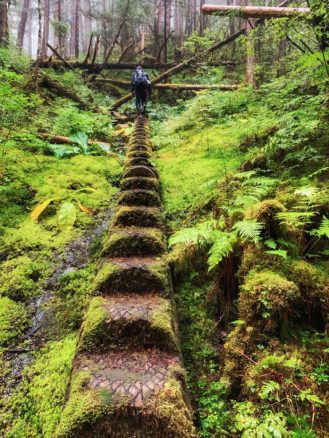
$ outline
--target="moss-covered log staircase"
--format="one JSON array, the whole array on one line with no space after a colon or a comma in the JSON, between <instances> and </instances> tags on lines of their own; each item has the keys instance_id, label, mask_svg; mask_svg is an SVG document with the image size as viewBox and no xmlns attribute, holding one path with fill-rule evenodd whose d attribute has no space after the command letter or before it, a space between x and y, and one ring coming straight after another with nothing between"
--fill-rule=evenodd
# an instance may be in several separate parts
<instances>
[{"instance_id":1,"label":"moss-covered log staircase","mask_svg":"<svg viewBox=\"0 0 329 438\"><path fill-rule=\"evenodd\" d=\"M191 437L195 436L185 384L173 307L170 274L165 260L166 246L158 174L152 162L153 153L146 118L138 117L126 151L126 167L121 183L121 191L116 212L106 241L104 245L94 289L95 293L86 315L80 332L77 354L74 361L68 395L56 436L61 438L76 437L117 437L142 438Z\"/></svg>"}]
</instances>

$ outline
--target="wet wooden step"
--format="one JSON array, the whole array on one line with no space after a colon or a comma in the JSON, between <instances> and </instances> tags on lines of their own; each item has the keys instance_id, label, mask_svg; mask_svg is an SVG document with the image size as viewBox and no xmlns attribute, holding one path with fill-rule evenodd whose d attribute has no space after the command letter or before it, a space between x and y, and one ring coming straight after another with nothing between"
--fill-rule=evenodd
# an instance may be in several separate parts
<instances>
[{"instance_id":1,"label":"wet wooden step","mask_svg":"<svg viewBox=\"0 0 329 438\"><path fill-rule=\"evenodd\" d=\"M128 227L137 227L160 228L163 226L163 220L161 211L157 208L149 207L127 207L123 206L118 209L115 214L113 219L112 226L121 228Z\"/></svg>"},{"instance_id":2,"label":"wet wooden step","mask_svg":"<svg viewBox=\"0 0 329 438\"><path fill-rule=\"evenodd\" d=\"M130 294L130 295L106 297L93 297L82 326L78 348L79 352L100 352L124 350L129 349L139 351L151 348L157 348L162 351L178 354L179 349L177 337L177 327L173 317L173 313L170 300L153 295L143 296Z\"/></svg>"},{"instance_id":3,"label":"wet wooden step","mask_svg":"<svg viewBox=\"0 0 329 438\"><path fill-rule=\"evenodd\" d=\"M160 197L158 193L154 191L140 190L129 190L122 192L119 198L118 205L135 206L157 207L161 207L161 201Z\"/></svg>"}]
</instances>

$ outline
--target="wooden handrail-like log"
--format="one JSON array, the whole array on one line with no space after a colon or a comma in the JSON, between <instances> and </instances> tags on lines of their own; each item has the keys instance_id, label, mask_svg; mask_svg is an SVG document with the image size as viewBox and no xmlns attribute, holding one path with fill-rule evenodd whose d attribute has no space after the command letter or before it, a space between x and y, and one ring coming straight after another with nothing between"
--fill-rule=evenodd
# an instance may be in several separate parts
<instances>
[{"instance_id":1,"label":"wooden handrail-like log","mask_svg":"<svg viewBox=\"0 0 329 438\"><path fill-rule=\"evenodd\" d=\"M177 90L191 90L193 91L210 89L225 90L237 90L240 86L235 84L231 85L231 84L176 84L167 83L169 84L163 83L165 84L154 84L154 88L158 89ZM110 78L97 77L94 81L101 83L107 83L119 86L124 88L128 88L132 85L127 81L122 81Z\"/></svg>"},{"instance_id":2,"label":"wooden handrail-like log","mask_svg":"<svg viewBox=\"0 0 329 438\"><path fill-rule=\"evenodd\" d=\"M278 7L271 7L249 6L237 6L215 5L211 5L205 4L202 8L202 12L207 15L212 14L219 16L234 15L245 18L254 18L269 19L273 18L294 17L301 17L306 16L311 13L309 8Z\"/></svg>"}]
</instances>

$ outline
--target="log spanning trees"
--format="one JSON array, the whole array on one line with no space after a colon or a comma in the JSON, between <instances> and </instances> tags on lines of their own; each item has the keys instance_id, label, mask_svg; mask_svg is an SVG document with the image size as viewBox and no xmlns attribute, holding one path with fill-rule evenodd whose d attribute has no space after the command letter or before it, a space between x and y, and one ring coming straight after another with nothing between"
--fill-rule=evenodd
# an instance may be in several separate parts
<instances>
[{"instance_id":1,"label":"log spanning trees","mask_svg":"<svg viewBox=\"0 0 329 438\"><path fill-rule=\"evenodd\" d=\"M249 86L256 87L255 68L254 45L250 35L254 25L265 19L282 18L292 18L296 17L303 18L307 17L312 11L308 8L302 8L284 7L285 4L289 3L289 0L285 1L276 7L268 7L252 6L248 5L249 0L246 0L246 6L237 6L215 5L204 4L202 7L203 14L208 15L210 14L218 16L237 16L245 19L245 25L244 32L247 37L246 75L246 79Z\"/></svg>"},{"instance_id":2,"label":"log spanning trees","mask_svg":"<svg viewBox=\"0 0 329 438\"><path fill-rule=\"evenodd\" d=\"M195 436L185 384L173 307L171 281L165 258L166 251L158 174L152 162L153 152L149 138L146 118L139 117L126 151L126 163L117 210L114 216L103 250L94 287L95 295L92 299L81 329L76 357L74 361L67 403L63 411L60 424L56 434L57 438L81 437L98 438L114 437L127 438L191 438Z\"/></svg>"}]
</instances>

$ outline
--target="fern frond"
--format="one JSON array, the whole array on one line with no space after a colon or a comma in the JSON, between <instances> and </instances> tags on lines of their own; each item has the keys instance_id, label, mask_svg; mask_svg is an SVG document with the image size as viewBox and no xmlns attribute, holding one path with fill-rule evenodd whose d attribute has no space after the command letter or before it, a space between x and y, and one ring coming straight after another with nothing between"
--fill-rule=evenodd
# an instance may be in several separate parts
<instances>
[{"instance_id":1,"label":"fern frond","mask_svg":"<svg viewBox=\"0 0 329 438\"><path fill-rule=\"evenodd\" d=\"M314 196L317 192L317 188L315 187L308 187L304 186L297 189L296 189L294 193L299 196L310 198L313 198Z\"/></svg>"},{"instance_id":2,"label":"fern frond","mask_svg":"<svg viewBox=\"0 0 329 438\"><path fill-rule=\"evenodd\" d=\"M237 237L235 233L228 233L222 232L221 234L211 248L209 252L208 265L208 272L217 267L219 263L233 251L234 244L237 242Z\"/></svg>"},{"instance_id":3,"label":"fern frond","mask_svg":"<svg viewBox=\"0 0 329 438\"><path fill-rule=\"evenodd\" d=\"M210 220L198 224L194 227L186 228L180 230L173 235L169 240L169 248L177 244L182 244L186 246L193 245L197 245L201 247L214 242L213 241L216 236L216 229L224 226L223 220Z\"/></svg>"},{"instance_id":4,"label":"fern frond","mask_svg":"<svg viewBox=\"0 0 329 438\"><path fill-rule=\"evenodd\" d=\"M296 229L304 227L305 225L311 223L311 219L315 214L315 212L311 211L290 211L288 212L281 212L276 215L282 224L285 224L292 227L292 228Z\"/></svg>"},{"instance_id":5,"label":"fern frond","mask_svg":"<svg viewBox=\"0 0 329 438\"><path fill-rule=\"evenodd\" d=\"M310 236L311 235L319 237L325 237L329 238L329 219L324 216L321 223L319 228L310 232Z\"/></svg>"},{"instance_id":6,"label":"fern frond","mask_svg":"<svg viewBox=\"0 0 329 438\"><path fill-rule=\"evenodd\" d=\"M286 259L288 258L288 254L286 250L279 249L277 250L270 250L265 252L268 254L278 256L284 258L282 259Z\"/></svg>"},{"instance_id":7,"label":"fern frond","mask_svg":"<svg viewBox=\"0 0 329 438\"><path fill-rule=\"evenodd\" d=\"M237 231L238 235L244 240L250 240L256 243L259 242L262 230L263 230L263 224L253 219L249 219L251 220L246 220L240 221L235 224L233 228Z\"/></svg>"}]
</instances>

